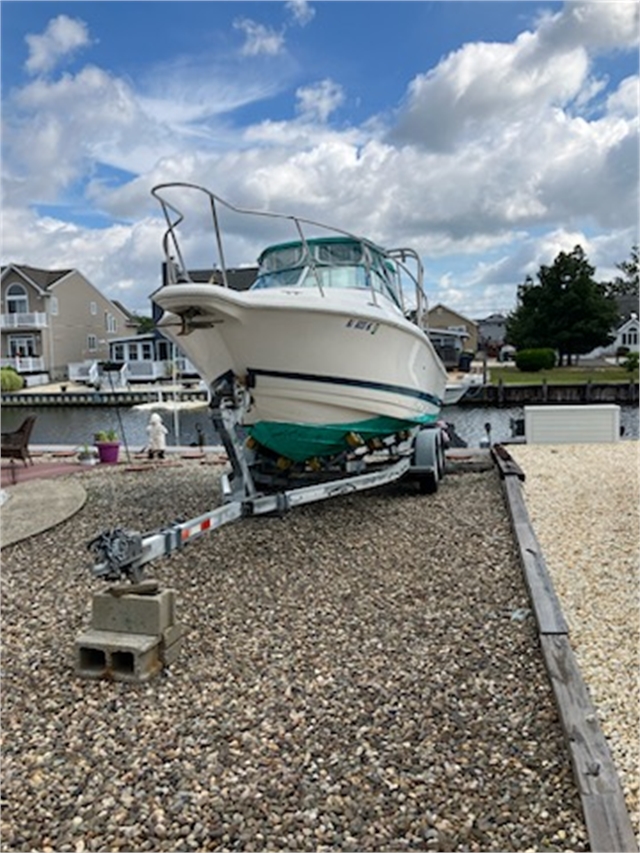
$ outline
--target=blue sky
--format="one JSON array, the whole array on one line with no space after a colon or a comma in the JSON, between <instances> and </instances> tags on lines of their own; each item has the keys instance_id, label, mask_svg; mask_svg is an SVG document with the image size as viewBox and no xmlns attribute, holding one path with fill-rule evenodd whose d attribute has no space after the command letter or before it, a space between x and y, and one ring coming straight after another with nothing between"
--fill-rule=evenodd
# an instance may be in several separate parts
<instances>
[{"instance_id":1,"label":"blue sky","mask_svg":"<svg viewBox=\"0 0 640 853\"><path fill-rule=\"evenodd\" d=\"M148 297L160 281L162 223L149 188L167 180L201 182L233 203L305 215L368 236L384 245L411 245L423 255L428 296L474 318L514 309L517 284L580 242L601 280L612 277L638 241L638 4L634 2L427 2L423 0L234 2L4 2L0 3L2 51L3 264L13 262L54 269L76 267L107 295L140 312L149 312ZM226 257L234 265L254 263L265 236L249 230L231 234ZM195 265L210 262L208 236L196 229L189 237Z\"/></svg>"}]
</instances>

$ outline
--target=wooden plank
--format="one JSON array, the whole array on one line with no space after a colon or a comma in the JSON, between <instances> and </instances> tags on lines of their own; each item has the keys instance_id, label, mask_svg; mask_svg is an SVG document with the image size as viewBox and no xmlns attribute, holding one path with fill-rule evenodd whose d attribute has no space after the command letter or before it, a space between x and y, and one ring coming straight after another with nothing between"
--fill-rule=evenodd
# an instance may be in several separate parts
<instances>
[{"instance_id":1,"label":"wooden plank","mask_svg":"<svg viewBox=\"0 0 640 853\"><path fill-rule=\"evenodd\" d=\"M513 529L520 554L521 564L531 603L540 634L568 634L568 626L551 580L546 563L531 523L524 499L520 480L514 476L504 477L503 483Z\"/></svg>"},{"instance_id":2,"label":"wooden plank","mask_svg":"<svg viewBox=\"0 0 640 853\"><path fill-rule=\"evenodd\" d=\"M494 444L491 449L491 454L494 461L498 468L501 478L512 475L517 476L521 481L525 481L525 473L504 446L500 444Z\"/></svg>"},{"instance_id":3,"label":"wooden plank","mask_svg":"<svg viewBox=\"0 0 640 853\"><path fill-rule=\"evenodd\" d=\"M551 682L562 726L570 753L574 775L580 795L592 851L615 851L637 853L638 848L615 765L609 746L599 724L596 711L567 637L558 635L546 635L539 637L544 659Z\"/></svg>"}]
</instances>

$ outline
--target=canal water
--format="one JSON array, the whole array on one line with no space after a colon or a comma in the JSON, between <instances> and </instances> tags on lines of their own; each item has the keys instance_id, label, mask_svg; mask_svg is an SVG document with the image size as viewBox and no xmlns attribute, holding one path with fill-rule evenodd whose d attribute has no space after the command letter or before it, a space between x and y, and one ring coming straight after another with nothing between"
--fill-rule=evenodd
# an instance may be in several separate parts
<instances>
[{"instance_id":1,"label":"canal water","mask_svg":"<svg viewBox=\"0 0 640 853\"><path fill-rule=\"evenodd\" d=\"M9 431L17 428L27 414L33 412L37 416L31 444L80 446L85 443L92 443L94 434L102 430L114 429L125 439L131 451L141 450L147 443L146 427L151 413L150 409L105 407L56 407L36 406L30 408L2 406L2 431ZM478 446L487 437L486 424L490 427L491 441L498 442L509 439L512 435L511 421L524 418L524 408L515 406L503 408L465 405L461 406L450 406L443 410L444 420L454 424L456 432L470 446ZM199 430L203 432L205 445L217 445L221 443L213 427L209 408L204 403L200 408L179 409L178 413L159 407L152 409L160 414L168 430L167 445L197 446ZM623 405L621 409L621 422L625 438L639 439L639 411L637 406Z\"/></svg>"}]
</instances>

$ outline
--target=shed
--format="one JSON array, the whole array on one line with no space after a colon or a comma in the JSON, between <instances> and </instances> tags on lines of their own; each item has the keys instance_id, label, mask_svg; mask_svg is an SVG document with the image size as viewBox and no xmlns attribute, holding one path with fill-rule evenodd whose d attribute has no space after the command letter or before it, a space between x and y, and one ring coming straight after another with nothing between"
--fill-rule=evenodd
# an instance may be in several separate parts
<instances>
[{"instance_id":1,"label":"shed","mask_svg":"<svg viewBox=\"0 0 640 853\"><path fill-rule=\"evenodd\" d=\"M525 406L525 439L528 444L571 444L609 442L618 441L620 436L620 406L611 404L595 404L589 405Z\"/></svg>"}]
</instances>

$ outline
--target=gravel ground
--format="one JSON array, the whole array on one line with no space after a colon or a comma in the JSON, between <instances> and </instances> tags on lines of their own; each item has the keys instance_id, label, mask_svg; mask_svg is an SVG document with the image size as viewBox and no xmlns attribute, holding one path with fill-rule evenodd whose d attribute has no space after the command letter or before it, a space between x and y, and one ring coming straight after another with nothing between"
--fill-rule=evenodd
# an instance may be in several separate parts
<instances>
[{"instance_id":1,"label":"gravel ground","mask_svg":"<svg viewBox=\"0 0 640 853\"><path fill-rule=\"evenodd\" d=\"M3 851L355 850L359 851L444 850L588 850L586 833L559 722L541 656L497 475L495 471L448 476L436 496L420 497L408 483L298 509L283 517L249 519L207 536L147 572L178 591L178 616L189 628L188 638L176 663L147 685L79 680L74 674L73 643L89 620L91 593L100 587L87 570L86 542L105 527L120 525L145 530L167 523L177 510L187 519L211 508L217 500L214 468L187 463L141 473L95 470L83 476L89 499L79 514L56 528L3 550L2 847Z\"/></svg>"},{"instance_id":2,"label":"gravel ground","mask_svg":"<svg viewBox=\"0 0 640 853\"><path fill-rule=\"evenodd\" d=\"M637 441L601 445L515 446L509 449L526 474L524 493L527 506L565 616L569 624L571 644L596 706L603 731L609 743L619 772L632 822L640 845L639 784L640 762L640 506Z\"/></svg>"}]
</instances>

